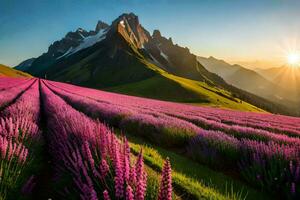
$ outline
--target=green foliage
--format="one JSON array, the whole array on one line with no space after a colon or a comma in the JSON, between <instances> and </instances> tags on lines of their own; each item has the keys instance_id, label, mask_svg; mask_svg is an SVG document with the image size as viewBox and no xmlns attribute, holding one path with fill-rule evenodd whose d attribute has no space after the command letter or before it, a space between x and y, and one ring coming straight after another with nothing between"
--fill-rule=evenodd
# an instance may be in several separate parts
<instances>
[{"instance_id":1,"label":"green foliage","mask_svg":"<svg viewBox=\"0 0 300 200\"><path fill-rule=\"evenodd\" d=\"M235 109L235 110L250 111L262 112L264 111L254 106L234 97L231 93L225 90L215 87L203 82L188 79L177 76L170 74L155 66L151 64L147 63L147 67L158 73L156 76L139 81L133 83L125 84L118 86L106 88L106 90L114 92L122 93L131 95L151 98L163 100L179 102L188 103L195 105L207 105L217 107Z\"/></svg>"},{"instance_id":2,"label":"green foliage","mask_svg":"<svg viewBox=\"0 0 300 200\"><path fill-rule=\"evenodd\" d=\"M133 152L138 153L141 147L143 150L145 163L153 169L159 172L162 168L164 158L169 157L172 165L173 186L183 198L192 199L253 199L257 200L264 199L270 199L265 194L257 191L245 184L241 182L223 174L223 173L212 170L207 167L193 161L185 157L173 152L157 146L152 146L146 143L141 139L135 136L127 135L127 137L130 141L130 146Z\"/></svg>"}]
</instances>

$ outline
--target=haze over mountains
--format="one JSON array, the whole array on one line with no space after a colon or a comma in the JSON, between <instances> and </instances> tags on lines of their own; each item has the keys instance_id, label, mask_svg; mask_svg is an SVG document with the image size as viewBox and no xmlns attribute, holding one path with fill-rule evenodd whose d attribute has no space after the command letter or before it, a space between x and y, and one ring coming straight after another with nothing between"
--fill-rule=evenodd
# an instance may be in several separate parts
<instances>
[{"instance_id":1,"label":"haze over mountains","mask_svg":"<svg viewBox=\"0 0 300 200\"><path fill-rule=\"evenodd\" d=\"M29 59L28 59L20 63L19 65L15 67L16 70L20 70L27 71L32 64L35 59L36 58L31 58Z\"/></svg>"},{"instance_id":2,"label":"haze over mountains","mask_svg":"<svg viewBox=\"0 0 300 200\"><path fill-rule=\"evenodd\" d=\"M262 86L258 93L264 98L248 93L255 91L255 87L246 86L251 82L235 80L235 77L239 77L238 73L245 73L242 68L232 74L225 72L218 75L218 71L209 72L188 49L173 43L172 39L163 37L158 29L151 34L140 24L137 16L132 13L121 15L109 25L101 21L97 23L95 30L87 31L81 28L73 32L67 33L65 37L49 46L48 51L35 59L30 59L15 68L37 76L59 81L69 82L80 85L134 95L182 102L207 104L243 110L259 110L257 107L274 112L291 113L286 107L265 99L266 96L279 99L283 96L280 90L277 94L268 93L264 97L265 92L276 86L255 72L246 72L251 75L251 80L258 80ZM236 88L241 88L250 92ZM226 83L221 77L227 81Z\"/></svg>"},{"instance_id":3,"label":"haze over mountains","mask_svg":"<svg viewBox=\"0 0 300 200\"><path fill-rule=\"evenodd\" d=\"M244 90L278 103L285 104L290 101L290 103L295 103L298 99L296 95L291 95L297 93L290 83L290 76L289 79L287 73L285 79L283 82L288 84L283 84L279 82L275 79L280 79L280 77L284 75L283 71L291 69L287 67L278 69L276 68L268 70L261 70L255 71L236 64L232 65L222 60L217 59L213 57L206 58L198 56L198 60L205 68L211 72L215 73L222 77L226 82Z\"/></svg>"},{"instance_id":4,"label":"haze over mountains","mask_svg":"<svg viewBox=\"0 0 300 200\"><path fill-rule=\"evenodd\" d=\"M298 67L291 67L283 66L281 67L266 69L257 69L256 71L270 81L277 85L287 89L290 91L288 95L292 98L297 99L299 103L300 95L300 89L299 91L300 85L300 68Z\"/></svg>"}]
</instances>

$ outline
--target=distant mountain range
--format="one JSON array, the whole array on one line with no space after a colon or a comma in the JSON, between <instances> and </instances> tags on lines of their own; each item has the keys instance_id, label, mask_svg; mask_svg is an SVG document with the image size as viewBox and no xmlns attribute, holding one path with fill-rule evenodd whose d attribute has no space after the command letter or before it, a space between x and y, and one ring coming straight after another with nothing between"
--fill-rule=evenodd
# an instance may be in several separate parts
<instances>
[{"instance_id":1,"label":"distant mountain range","mask_svg":"<svg viewBox=\"0 0 300 200\"><path fill-rule=\"evenodd\" d=\"M291 98L297 99L299 103L300 95L300 89L299 91L300 85L300 67L295 67L283 66L281 67L266 69L257 69L256 71L267 79L273 83L290 91L288 95Z\"/></svg>"},{"instance_id":2,"label":"distant mountain range","mask_svg":"<svg viewBox=\"0 0 300 200\"><path fill-rule=\"evenodd\" d=\"M1 76L10 77L33 77L30 74L26 73L23 72L9 67L4 65L0 64L0 78Z\"/></svg>"},{"instance_id":3,"label":"distant mountain range","mask_svg":"<svg viewBox=\"0 0 300 200\"><path fill-rule=\"evenodd\" d=\"M30 66L31 66L35 59L36 58L31 58L29 59L28 59L20 63L18 66L14 67L14 69L19 70L25 71L29 70Z\"/></svg>"},{"instance_id":4,"label":"distant mountain range","mask_svg":"<svg viewBox=\"0 0 300 200\"><path fill-rule=\"evenodd\" d=\"M206 58L204 57L197 57L198 61L209 71L217 74L223 78L226 82L234 86L242 89L275 102L283 104L287 104L287 102L295 104L297 100L297 97L290 94L295 94L293 90L287 85L279 83L277 79L283 75L282 72L283 69L276 68L268 70L260 70L256 71L248 69L240 65L236 64L232 65L222 60L217 59L213 57ZM288 82L290 81L284 80Z\"/></svg>"},{"instance_id":5,"label":"distant mountain range","mask_svg":"<svg viewBox=\"0 0 300 200\"><path fill-rule=\"evenodd\" d=\"M257 96L229 84L219 76L207 70L188 49L173 43L172 38L166 38L161 35L160 31L156 30L151 34L141 25L137 16L132 13L121 15L109 25L101 21L97 23L95 30L87 31L79 27L76 31L67 33L65 37L57 41L50 45L47 52L36 58L28 60L17 66L16 69L22 70L39 77L81 85L96 88L134 95L173 101L177 101L196 104L198 103L242 110L259 110L257 107L273 112L286 113L290 114L290 112L286 107Z\"/></svg>"}]
</instances>

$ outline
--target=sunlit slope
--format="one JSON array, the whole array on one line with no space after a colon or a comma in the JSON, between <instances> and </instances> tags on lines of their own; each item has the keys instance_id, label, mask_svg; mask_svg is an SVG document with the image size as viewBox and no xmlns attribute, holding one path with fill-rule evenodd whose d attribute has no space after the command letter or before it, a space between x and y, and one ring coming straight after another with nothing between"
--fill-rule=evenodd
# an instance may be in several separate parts
<instances>
[{"instance_id":1,"label":"sunlit slope","mask_svg":"<svg viewBox=\"0 0 300 200\"><path fill-rule=\"evenodd\" d=\"M0 78L1 76L14 77L33 77L29 74L25 73L18 70L13 69L7 66L0 64Z\"/></svg>"},{"instance_id":2,"label":"sunlit slope","mask_svg":"<svg viewBox=\"0 0 300 200\"><path fill-rule=\"evenodd\" d=\"M107 88L107 90L115 92L138 96L153 98L163 100L176 101L178 102L189 103L197 105L207 105L217 107L228 108L237 110L248 111L256 111L263 112L263 110L239 99L232 96L230 92L221 89L207 84L207 83L196 81L184 78L170 74L155 66L149 63L146 65L153 70L157 72L157 75L153 77L137 82L123 85L115 87Z\"/></svg>"},{"instance_id":3,"label":"sunlit slope","mask_svg":"<svg viewBox=\"0 0 300 200\"><path fill-rule=\"evenodd\" d=\"M81 82L81 85L94 88L103 89L115 92L145 97L163 100L205 105L227 108L246 111L262 111L260 109L232 96L230 92L221 89L207 84L207 83L184 78L171 74L165 71L143 58L131 57L126 58L127 63L122 62L120 66L110 61L107 57L102 57L101 62L106 64L101 67L101 70L93 70L92 74L88 67L84 68L87 63L94 63L93 58L94 54L96 54L100 51L96 51L92 56L88 57L73 65L70 63L65 69L58 73L52 78L56 80L68 82L68 80L74 80L71 82ZM121 56L126 56L126 54Z\"/></svg>"},{"instance_id":4,"label":"sunlit slope","mask_svg":"<svg viewBox=\"0 0 300 200\"><path fill-rule=\"evenodd\" d=\"M159 30L155 30L152 35L140 24L137 16L132 13L124 13L115 20L109 25L106 24L101 31L96 28L95 30L87 31L80 29L74 32L67 33L65 37L49 46L48 51L37 58L33 61L27 71L36 76L52 80L70 83L91 88L111 90L118 92L158 99L197 104L207 104L211 106L230 108L241 110L259 110L254 107L275 113L288 114L293 113L286 109L285 105L278 105L272 102L230 85L219 76L206 70L204 66L199 63L196 56L190 52L188 48L179 46L170 39L162 36ZM68 43L70 36L76 42L78 51L73 51L74 43ZM83 38L81 32L86 33ZM242 103L247 101L249 104Z\"/></svg>"}]
</instances>

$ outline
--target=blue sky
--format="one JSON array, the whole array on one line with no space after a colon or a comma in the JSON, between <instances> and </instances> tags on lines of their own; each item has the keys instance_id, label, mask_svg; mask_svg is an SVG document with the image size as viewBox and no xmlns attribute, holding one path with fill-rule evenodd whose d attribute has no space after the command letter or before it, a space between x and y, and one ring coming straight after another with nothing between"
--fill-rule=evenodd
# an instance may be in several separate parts
<instances>
[{"instance_id":1,"label":"blue sky","mask_svg":"<svg viewBox=\"0 0 300 200\"><path fill-rule=\"evenodd\" d=\"M27 58L38 56L47 50L48 46L53 42L63 37L66 33L79 27L89 30L94 28L99 19L109 23L124 12L133 12L138 15L143 26L151 32L155 29L159 29L164 36L172 38L177 44L189 47L194 54L205 56L212 56L233 62L242 63L246 65L277 66L284 64L284 55L286 51L298 50L297 41L300 36L300 1L294 0L259 0L255 1L221 0L159 0L155 1L141 0L112 0L108 1L94 0L25 0L0 0L0 63L13 66Z\"/></svg>"}]
</instances>

